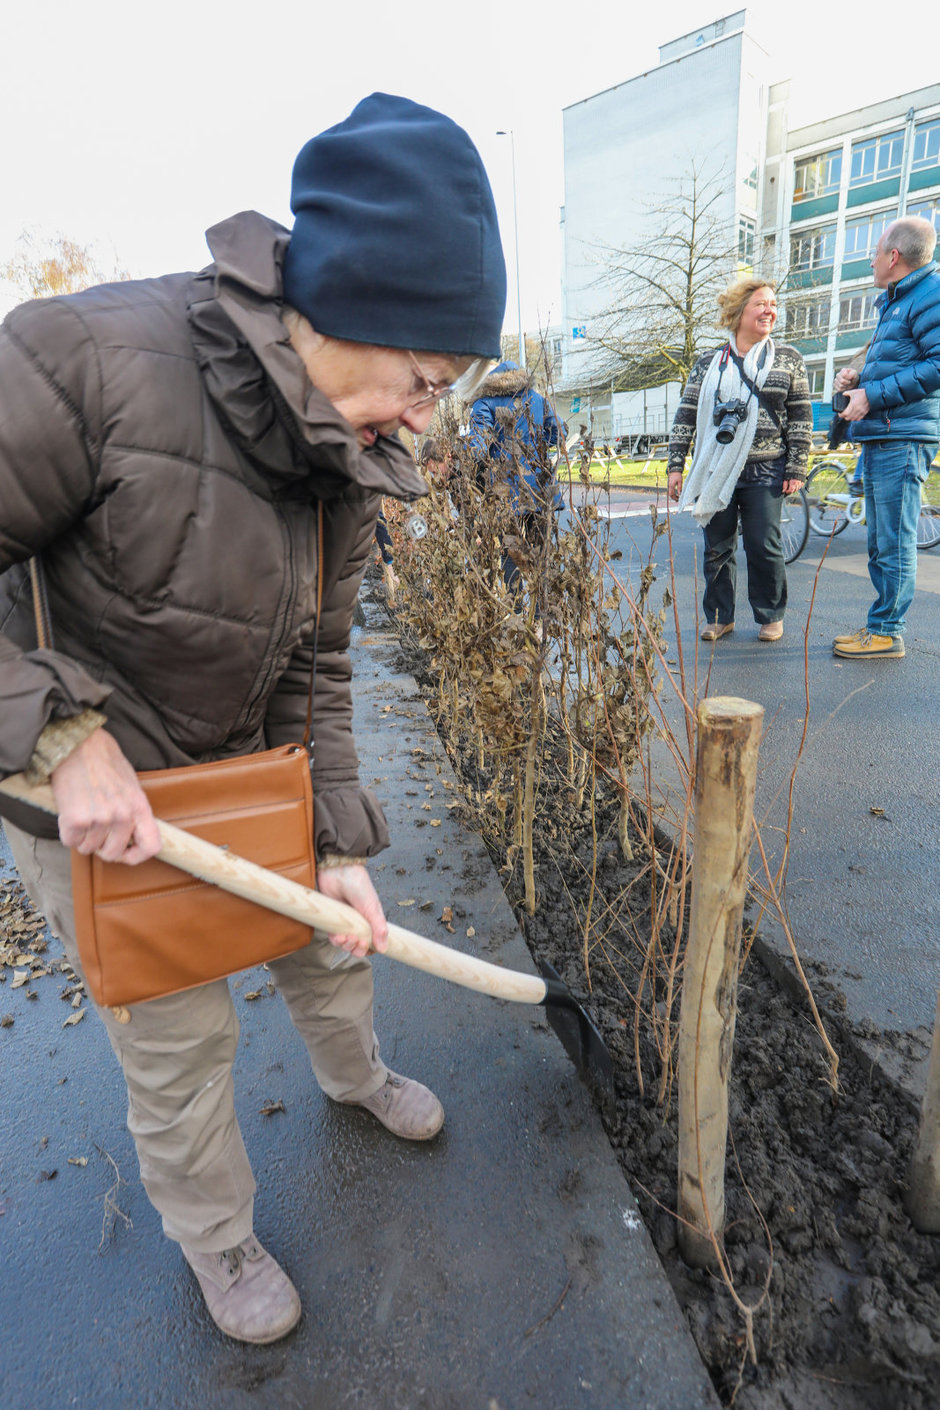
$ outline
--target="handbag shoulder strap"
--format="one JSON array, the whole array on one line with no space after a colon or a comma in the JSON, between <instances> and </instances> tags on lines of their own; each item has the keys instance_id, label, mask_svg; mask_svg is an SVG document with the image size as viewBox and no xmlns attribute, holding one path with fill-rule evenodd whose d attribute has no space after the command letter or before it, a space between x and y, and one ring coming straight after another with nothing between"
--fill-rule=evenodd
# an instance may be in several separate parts
<instances>
[{"instance_id":1,"label":"handbag shoulder strap","mask_svg":"<svg viewBox=\"0 0 940 1410\"><path fill-rule=\"evenodd\" d=\"M37 643L40 649L53 649L54 641L49 613L41 560L38 554L29 559L29 570Z\"/></svg>"},{"instance_id":2,"label":"handbag shoulder strap","mask_svg":"<svg viewBox=\"0 0 940 1410\"><path fill-rule=\"evenodd\" d=\"M312 759L314 745L313 732L313 717L317 652L321 615L323 580L323 505L322 500L318 502L317 529L317 584L316 621L308 696L306 725L303 744L308 756Z\"/></svg>"}]
</instances>

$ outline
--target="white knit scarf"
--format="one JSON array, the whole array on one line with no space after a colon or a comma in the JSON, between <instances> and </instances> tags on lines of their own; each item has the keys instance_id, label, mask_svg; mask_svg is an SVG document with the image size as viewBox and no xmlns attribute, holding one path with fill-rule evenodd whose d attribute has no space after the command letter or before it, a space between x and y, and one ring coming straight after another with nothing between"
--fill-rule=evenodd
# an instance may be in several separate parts
<instances>
[{"instance_id":1,"label":"white knit scarf","mask_svg":"<svg viewBox=\"0 0 940 1410\"><path fill-rule=\"evenodd\" d=\"M722 348L714 355L699 390L695 442L692 464L678 503L678 510L690 506L693 515L703 527L720 510L728 505L754 439L759 411L758 399L744 384L737 366L731 357L724 357ZM747 402L747 415L730 443L722 444L717 441L713 414L716 391L720 402L738 399ZM774 364L775 348L773 340L769 338L752 346L743 359L744 370L752 383L762 388ZM735 340L731 337L732 348L740 357ZM766 355L761 366L761 357L766 348Z\"/></svg>"}]
</instances>

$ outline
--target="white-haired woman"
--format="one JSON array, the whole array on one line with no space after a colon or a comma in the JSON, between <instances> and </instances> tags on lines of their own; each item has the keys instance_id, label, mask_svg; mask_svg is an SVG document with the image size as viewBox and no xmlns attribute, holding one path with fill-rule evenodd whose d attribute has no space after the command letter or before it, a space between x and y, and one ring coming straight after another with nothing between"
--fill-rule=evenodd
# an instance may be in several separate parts
<instances>
[{"instance_id":1,"label":"white-haired woman","mask_svg":"<svg viewBox=\"0 0 940 1410\"><path fill-rule=\"evenodd\" d=\"M740 519L748 570L748 599L763 642L781 639L787 598L787 583L780 527L782 501L804 484L813 423L804 361L795 347L775 343L771 336L777 317L775 286L757 277L735 280L719 297L720 326L730 330L727 343L702 355L693 367L674 420L669 444L668 495L681 508L688 506L703 528L705 540L702 640L713 641L734 631L737 535ZM695 445L689 476L683 485L684 461Z\"/></svg>"}]
</instances>

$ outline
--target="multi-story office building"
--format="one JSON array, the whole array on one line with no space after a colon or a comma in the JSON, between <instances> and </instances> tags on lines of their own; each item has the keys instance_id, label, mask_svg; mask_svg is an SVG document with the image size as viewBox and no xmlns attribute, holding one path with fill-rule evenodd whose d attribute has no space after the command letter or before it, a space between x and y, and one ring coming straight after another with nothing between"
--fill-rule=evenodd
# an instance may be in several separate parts
<instances>
[{"instance_id":1,"label":"multi-story office building","mask_svg":"<svg viewBox=\"0 0 940 1410\"><path fill-rule=\"evenodd\" d=\"M609 294L599 279L606 247L640 248L651 232L647 205L692 168L727 173L720 212L741 270L754 268L779 282L781 313L777 334L798 345L806 358L814 399L828 399L835 371L866 345L875 316L869 256L886 225L899 214L922 214L940 226L940 83L793 130L789 127L789 83L770 84L772 58L749 34L743 9L661 47L659 67L564 110L565 205L562 212L563 387L580 398L582 419L592 419L596 437L636 430L635 400L591 383L590 334Z\"/></svg>"},{"instance_id":2,"label":"multi-story office building","mask_svg":"<svg viewBox=\"0 0 940 1410\"><path fill-rule=\"evenodd\" d=\"M780 120L777 151L767 153L764 176L763 231L765 262L783 282L784 336L804 352L814 399L829 397L834 373L866 345L876 318L874 305L878 292L871 280L870 257L885 227L899 215L917 214L933 221L940 231L940 84L785 133ZM771 114L785 115L786 84L771 89Z\"/></svg>"}]
</instances>

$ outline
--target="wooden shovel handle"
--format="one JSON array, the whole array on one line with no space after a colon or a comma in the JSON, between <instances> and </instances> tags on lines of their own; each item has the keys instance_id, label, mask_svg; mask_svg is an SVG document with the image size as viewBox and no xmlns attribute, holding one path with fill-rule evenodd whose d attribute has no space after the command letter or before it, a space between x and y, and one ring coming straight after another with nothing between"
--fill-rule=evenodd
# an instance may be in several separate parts
<instances>
[{"instance_id":1,"label":"wooden shovel handle","mask_svg":"<svg viewBox=\"0 0 940 1410\"><path fill-rule=\"evenodd\" d=\"M303 886L157 818L162 844L158 857L162 861L243 898L331 934L351 933L370 938L372 929L361 914L349 906ZM548 988L541 977L503 969L483 960L459 952L390 923L386 954L401 963L485 994L515 1002L537 1004L545 998ZM29 786L21 774L0 781L0 791L54 814L57 810L51 786Z\"/></svg>"}]
</instances>

